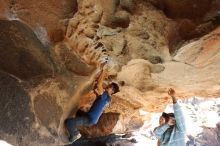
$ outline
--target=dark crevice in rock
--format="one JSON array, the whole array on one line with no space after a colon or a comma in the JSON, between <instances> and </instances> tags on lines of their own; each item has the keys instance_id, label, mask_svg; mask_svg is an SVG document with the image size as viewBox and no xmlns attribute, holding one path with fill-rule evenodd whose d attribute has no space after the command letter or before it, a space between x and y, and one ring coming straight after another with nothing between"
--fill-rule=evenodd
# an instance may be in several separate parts
<instances>
[{"instance_id":1,"label":"dark crevice in rock","mask_svg":"<svg viewBox=\"0 0 220 146\"><path fill-rule=\"evenodd\" d=\"M201 20L201 18L203 18L206 13L210 10L212 5L212 1L208 0L174 0L176 1L170 0L149 0L153 5L160 9L169 17L173 19L184 19Z\"/></svg>"},{"instance_id":2,"label":"dark crevice in rock","mask_svg":"<svg viewBox=\"0 0 220 146\"><path fill-rule=\"evenodd\" d=\"M76 141L73 144L69 145L66 146L115 146L117 145L118 146L133 146L133 144L135 140L133 139L130 140L129 137L124 138L124 135L119 135L111 134L111 135L99 137L93 138L82 138Z\"/></svg>"},{"instance_id":3,"label":"dark crevice in rock","mask_svg":"<svg viewBox=\"0 0 220 146\"><path fill-rule=\"evenodd\" d=\"M185 41L201 37L207 34L212 31L217 27L219 26L220 22L220 12L219 14L220 9L219 0L199 0L201 1L195 0L174 0L176 1L170 0L148 0L148 2L149 2L159 9L162 10L167 17L172 19L176 21L176 25L177 31L173 34L175 35L170 38L168 38L170 50L170 53L175 53L175 51L179 49L180 44L181 44Z\"/></svg>"}]
</instances>

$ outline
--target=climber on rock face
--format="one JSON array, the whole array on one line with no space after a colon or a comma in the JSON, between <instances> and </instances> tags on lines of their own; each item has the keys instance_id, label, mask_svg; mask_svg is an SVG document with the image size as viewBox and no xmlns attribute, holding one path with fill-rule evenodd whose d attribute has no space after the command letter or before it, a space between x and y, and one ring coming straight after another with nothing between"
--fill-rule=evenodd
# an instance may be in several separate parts
<instances>
[{"instance_id":1,"label":"climber on rock face","mask_svg":"<svg viewBox=\"0 0 220 146\"><path fill-rule=\"evenodd\" d=\"M103 70L103 66L102 65L102 69L97 81L96 80L97 83L94 90L93 91L96 95L96 99L93 103L91 107L87 113L86 111L83 115L77 116L74 118L70 118L66 119L64 123L68 131L69 135L69 140L71 143L75 141L81 137L81 135L78 130L79 127L90 126L91 126L97 123L106 106L107 105L108 105L111 100L111 95L115 94L115 93L119 92L119 86L115 83L113 82L108 85L107 86L104 90L103 86L103 82L104 80L107 76L107 71Z\"/></svg>"},{"instance_id":2,"label":"climber on rock face","mask_svg":"<svg viewBox=\"0 0 220 146\"><path fill-rule=\"evenodd\" d=\"M185 122L183 114L179 104L178 105L177 100L175 96L175 92L173 89L169 89L168 94L169 95L170 95L173 101L173 105L174 113L163 113L161 117L160 118L160 126L156 128L155 128L154 132L159 141L158 144L160 146L185 146Z\"/></svg>"}]
</instances>

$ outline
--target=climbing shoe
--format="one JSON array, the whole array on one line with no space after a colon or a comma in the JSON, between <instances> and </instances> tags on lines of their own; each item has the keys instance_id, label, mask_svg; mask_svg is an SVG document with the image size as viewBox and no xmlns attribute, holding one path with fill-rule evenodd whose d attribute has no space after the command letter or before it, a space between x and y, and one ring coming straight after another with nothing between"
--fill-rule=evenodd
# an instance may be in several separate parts
<instances>
[{"instance_id":1,"label":"climbing shoe","mask_svg":"<svg viewBox=\"0 0 220 146\"><path fill-rule=\"evenodd\" d=\"M75 135L71 135L71 133L69 137L69 142L72 143L79 139L80 137L81 139L81 135L79 131L77 131L73 134Z\"/></svg>"}]
</instances>

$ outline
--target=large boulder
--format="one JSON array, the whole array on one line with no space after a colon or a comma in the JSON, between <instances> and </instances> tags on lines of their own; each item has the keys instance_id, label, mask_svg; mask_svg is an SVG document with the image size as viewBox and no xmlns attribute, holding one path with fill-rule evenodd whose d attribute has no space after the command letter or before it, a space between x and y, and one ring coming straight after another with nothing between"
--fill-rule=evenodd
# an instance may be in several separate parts
<instances>
[{"instance_id":1,"label":"large boulder","mask_svg":"<svg viewBox=\"0 0 220 146\"><path fill-rule=\"evenodd\" d=\"M18 77L19 78L29 80L27 79L33 78L39 76L51 75L53 71L56 68L51 56L51 54L49 48L44 46L39 40L32 30L26 25L20 22L15 20L13 21L1 20L0 23L0 27L1 31L0 36L0 52L1 50L0 57L0 68L4 71L14 75Z\"/></svg>"}]
</instances>

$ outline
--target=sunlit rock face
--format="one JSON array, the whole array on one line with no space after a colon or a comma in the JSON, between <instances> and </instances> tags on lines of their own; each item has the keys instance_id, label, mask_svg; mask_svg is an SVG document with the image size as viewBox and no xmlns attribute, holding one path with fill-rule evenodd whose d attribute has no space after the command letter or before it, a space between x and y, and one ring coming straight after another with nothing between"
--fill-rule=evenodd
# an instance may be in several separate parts
<instances>
[{"instance_id":1,"label":"sunlit rock face","mask_svg":"<svg viewBox=\"0 0 220 146\"><path fill-rule=\"evenodd\" d=\"M219 94L219 87L219 74L220 76L219 67L220 63L219 54L219 35L218 37L219 31L219 27L215 30L196 41L193 41L185 45L177 51L176 55L173 59L177 62L169 62L165 63L165 71L160 74L155 76L155 80L157 78L161 84L173 86L180 89L187 96L191 94L202 96L218 96ZM175 72L171 71L175 69Z\"/></svg>"},{"instance_id":2,"label":"sunlit rock face","mask_svg":"<svg viewBox=\"0 0 220 146\"><path fill-rule=\"evenodd\" d=\"M114 133L118 134L136 131L143 125L144 121L149 121L151 116L150 112L161 112L170 101L167 95L167 89L171 87L176 89L179 98L187 98L192 96L219 97L220 93L219 88L220 63L219 46L219 16L220 4L218 0L209 1L205 0L200 1L146 0L78 0L54 1L50 0L18 1L1 0L0 11L0 69L3 75L4 82L1 89L7 96L2 96L2 107L8 107L3 110L7 114L4 119L11 124L14 117L19 119L15 128L7 129L7 127L1 128L2 138L15 145L59 145L64 144L60 141L62 134L64 118L75 115L76 111L79 107L85 108L90 107L94 97L86 99L80 96L74 96L99 64L107 60L110 78L107 80L120 83L121 91L112 97L112 103L105 111L97 125L79 129L84 137L93 137L104 136ZM9 101L19 104L23 110L15 112L12 108L6 106ZM23 121L27 128L23 133L19 126ZM22 92L18 103L13 93ZM18 113L18 117L10 116L11 112ZM13 81L15 86L5 86Z\"/></svg>"}]
</instances>

